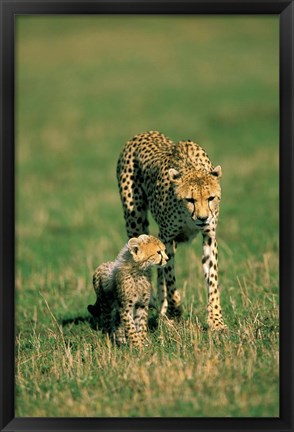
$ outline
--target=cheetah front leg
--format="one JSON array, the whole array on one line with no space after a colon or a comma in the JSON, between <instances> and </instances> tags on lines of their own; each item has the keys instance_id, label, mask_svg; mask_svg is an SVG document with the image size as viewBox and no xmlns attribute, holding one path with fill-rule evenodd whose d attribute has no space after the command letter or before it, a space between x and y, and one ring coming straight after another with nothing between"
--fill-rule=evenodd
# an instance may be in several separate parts
<instances>
[{"instance_id":1,"label":"cheetah front leg","mask_svg":"<svg viewBox=\"0 0 294 432\"><path fill-rule=\"evenodd\" d=\"M207 320L209 328L213 330L221 330L226 328L223 320L220 302L220 296L218 284L218 250L217 241L213 236L213 238L203 234L203 254L202 261L204 274L208 289L208 299L207 314L208 312Z\"/></svg>"}]
</instances>

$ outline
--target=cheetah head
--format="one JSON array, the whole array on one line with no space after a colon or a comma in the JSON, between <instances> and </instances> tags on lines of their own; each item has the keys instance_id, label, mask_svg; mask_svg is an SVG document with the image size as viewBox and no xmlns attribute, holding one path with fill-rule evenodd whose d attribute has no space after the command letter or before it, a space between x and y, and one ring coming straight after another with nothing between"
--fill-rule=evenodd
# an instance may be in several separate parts
<instances>
[{"instance_id":1,"label":"cheetah head","mask_svg":"<svg viewBox=\"0 0 294 432\"><path fill-rule=\"evenodd\" d=\"M174 186L175 195L181 204L185 213L193 220L196 226L202 227L211 223L218 211L221 197L221 191L220 180L222 173L221 166L216 166L211 172L204 171L191 171L182 174L173 168L169 169L169 175L171 182Z\"/></svg>"},{"instance_id":2,"label":"cheetah head","mask_svg":"<svg viewBox=\"0 0 294 432\"><path fill-rule=\"evenodd\" d=\"M134 261L142 268L146 269L152 266L163 266L167 263L168 257L166 253L165 245L157 238L150 235L143 234L138 237L131 238L128 242L128 248L132 256Z\"/></svg>"}]
</instances>

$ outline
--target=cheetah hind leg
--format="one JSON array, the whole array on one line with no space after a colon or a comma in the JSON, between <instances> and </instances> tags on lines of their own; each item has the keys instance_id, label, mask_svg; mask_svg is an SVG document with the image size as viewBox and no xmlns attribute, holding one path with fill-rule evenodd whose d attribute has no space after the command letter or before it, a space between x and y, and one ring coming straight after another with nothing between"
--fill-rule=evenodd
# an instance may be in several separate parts
<instances>
[{"instance_id":1,"label":"cheetah hind leg","mask_svg":"<svg viewBox=\"0 0 294 432\"><path fill-rule=\"evenodd\" d=\"M167 241L169 242L164 242L166 246L166 252L169 258L168 263L162 270L158 272L158 292L160 300L160 307L161 315L165 315L171 319L180 319L182 315L182 310L180 294L176 287L176 281L174 267L174 261L176 249L176 243L173 241Z\"/></svg>"},{"instance_id":2,"label":"cheetah hind leg","mask_svg":"<svg viewBox=\"0 0 294 432\"><path fill-rule=\"evenodd\" d=\"M157 276L158 294L158 298L160 307L159 308L159 313L162 315L166 315L168 307L167 295L167 291L165 277L164 269L162 268L158 268L157 271Z\"/></svg>"},{"instance_id":3,"label":"cheetah hind leg","mask_svg":"<svg viewBox=\"0 0 294 432\"><path fill-rule=\"evenodd\" d=\"M133 161L130 161L126 167L122 166L120 163L118 164L117 175L121 200L122 202L127 234L129 238L136 237L142 234L149 234L149 223L147 215L147 197L143 189L136 179L140 178L141 174L139 168L135 165ZM124 172L124 167L127 172Z\"/></svg>"}]
</instances>

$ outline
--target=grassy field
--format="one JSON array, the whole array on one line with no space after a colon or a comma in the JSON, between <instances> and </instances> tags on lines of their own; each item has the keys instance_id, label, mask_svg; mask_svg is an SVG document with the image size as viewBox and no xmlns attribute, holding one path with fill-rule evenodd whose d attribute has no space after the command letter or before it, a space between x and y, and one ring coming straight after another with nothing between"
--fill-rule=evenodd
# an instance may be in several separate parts
<instances>
[{"instance_id":1,"label":"grassy field","mask_svg":"<svg viewBox=\"0 0 294 432\"><path fill-rule=\"evenodd\" d=\"M93 416L258 417L279 415L278 210L278 19L270 17L94 17L21 17L17 19L16 197L16 416ZM98 331L85 307L95 301L91 281L93 269L103 261L112 260L127 240L115 175L116 161L124 142L135 134L147 130L160 130L174 140L193 139L205 148L215 165L220 164L223 170L223 196L218 230L222 310L229 330L226 334L211 334L206 327L206 291L201 266L201 240L179 247L176 258L176 275L183 302L184 318L177 324L151 315L148 347L140 354L127 348L116 348ZM158 232L153 222L152 233Z\"/></svg>"}]
</instances>

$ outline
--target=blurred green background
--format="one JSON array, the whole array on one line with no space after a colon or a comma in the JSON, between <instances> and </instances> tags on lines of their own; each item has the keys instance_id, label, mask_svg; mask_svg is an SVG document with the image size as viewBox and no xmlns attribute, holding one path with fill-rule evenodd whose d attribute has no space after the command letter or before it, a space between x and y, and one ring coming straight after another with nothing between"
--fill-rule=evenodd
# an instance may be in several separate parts
<instances>
[{"instance_id":1,"label":"blurred green background","mask_svg":"<svg viewBox=\"0 0 294 432\"><path fill-rule=\"evenodd\" d=\"M18 354L17 381L17 415L74 415L73 405L59 406L62 399L77 401L81 415L131 415L132 397L128 408L114 405L111 412L98 408L94 398L82 410L82 394L71 390L83 384L74 375L58 384L53 366L58 333L69 344L92 343L103 336L89 328L89 322L81 321L77 327L54 325L87 316L86 305L94 300L91 284L92 270L101 262L113 259L127 239L115 175L117 158L125 142L135 134L149 130L159 130L174 140L191 139L203 146L215 165L220 164L223 170L222 186L223 194L218 232L220 255L220 278L224 316L231 332L228 341L238 351L241 336L249 328L255 343L262 344L254 360L254 388L242 387L238 373L227 378L247 394L241 405L236 397L228 412L225 403L211 406L211 410L193 405L193 396L188 396L189 403L178 409L165 401L162 409L148 411L146 400L138 409L139 415L269 416L278 414L278 145L278 18L266 16L35 16L19 16L16 20L16 249L16 275L17 297L16 313ZM201 269L201 241L178 249L176 271L186 317L205 325L206 294ZM94 359L87 374L85 387L90 386L90 378L96 369ZM46 395L58 392L57 401L49 406ZM203 352L210 341L203 335ZM156 225L151 224L152 233L157 234Z\"/></svg>"}]
</instances>

